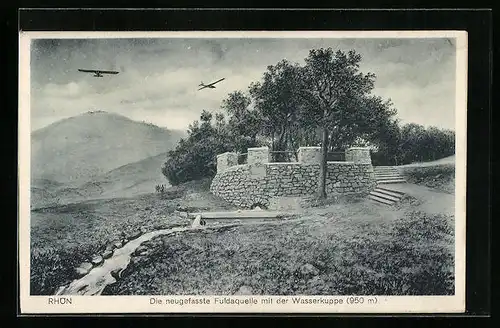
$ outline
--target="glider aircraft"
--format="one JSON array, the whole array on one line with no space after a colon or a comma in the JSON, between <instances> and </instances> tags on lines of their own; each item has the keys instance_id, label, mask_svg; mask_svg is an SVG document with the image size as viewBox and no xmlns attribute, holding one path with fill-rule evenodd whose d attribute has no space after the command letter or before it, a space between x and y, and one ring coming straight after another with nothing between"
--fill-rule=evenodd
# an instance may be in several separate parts
<instances>
[{"instance_id":1,"label":"glider aircraft","mask_svg":"<svg viewBox=\"0 0 500 328\"><path fill-rule=\"evenodd\" d=\"M92 76L95 77L103 77L103 74L117 74L120 72L114 71L97 70L79 69L77 70L81 72L91 73L96 74Z\"/></svg>"},{"instance_id":2,"label":"glider aircraft","mask_svg":"<svg viewBox=\"0 0 500 328\"><path fill-rule=\"evenodd\" d=\"M202 87L198 89L198 91L203 89L206 88L217 88L214 86L217 82L218 83L224 80L226 78L223 78L219 80L211 83L209 84L205 84L202 82L200 83L202 84L198 85Z\"/></svg>"}]
</instances>

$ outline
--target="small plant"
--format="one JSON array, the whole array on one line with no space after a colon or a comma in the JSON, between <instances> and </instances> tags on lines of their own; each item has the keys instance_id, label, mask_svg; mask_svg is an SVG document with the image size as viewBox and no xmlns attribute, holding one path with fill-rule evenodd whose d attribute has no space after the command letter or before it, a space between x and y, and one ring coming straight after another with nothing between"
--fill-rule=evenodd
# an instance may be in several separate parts
<instances>
[{"instance_id":1,"label":"small plant","mask_svg":"<svg viewBox=\"0 0 500 328\"><path fill-rule=\"evenodd\" d=\"M165 193L166 189L165 185L161 184L162 185L156 185L155 188L156 193L161 193L161 194Z\"/></svg>"}]
</instances>

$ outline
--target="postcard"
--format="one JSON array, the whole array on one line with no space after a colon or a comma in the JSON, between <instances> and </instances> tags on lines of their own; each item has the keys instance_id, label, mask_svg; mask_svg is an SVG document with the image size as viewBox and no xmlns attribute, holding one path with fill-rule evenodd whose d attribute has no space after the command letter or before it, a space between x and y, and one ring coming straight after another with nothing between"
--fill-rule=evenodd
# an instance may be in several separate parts
<instances>
[{"instance_id":1,"label":"postcard","mask_svg":"<svg viewBox=\"0 0 500 328\"><path fill-rule=\"evenodd\" d=\"M25 314L96 313L457 313L465 311L465 248L467 33L462 31L247 31L224 32L20 32L19 161L19 260L21 313Z\"/></svg>"}]
</instances>

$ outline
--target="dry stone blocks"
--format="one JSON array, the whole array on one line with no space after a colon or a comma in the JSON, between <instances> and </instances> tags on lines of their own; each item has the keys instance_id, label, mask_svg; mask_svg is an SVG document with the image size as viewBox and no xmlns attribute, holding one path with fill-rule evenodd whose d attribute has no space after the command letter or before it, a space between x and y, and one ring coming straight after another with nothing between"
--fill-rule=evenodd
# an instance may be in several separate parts
<instances>
[{"instance_id":1,"label":"dry stone blocks","mask_svg":"<svg viewBox=\"0 0 500 328\"><path fill-rule=\"evenodd\" d=\"M270 159L270 155L269 148L267 147L258 147L254 148L248 148L247 153L247 163L248 165L269 163Z\"/></svg>"},{"instance_id":2,"label":"dry stone blocks","mask_svg":"<svg viewBox=\"0 0 500 328\"><path fill-rule=\"evenodd\" d=\"M311 195L316 192L319 178L319 164L302 165L301 163L267 163L261 166L265 170L265 174L255 174L255 166L249 165L240 165L229 168L223 172L218 172L212 181L211 192L227 201L243 208L250 208L255 204L262 204L268 207L278 198L287 197L299 197ZM327 178L327 193L331 194L351 192L368 192L374 185L372 164L332 162L328 163Z\"/></svg>"},{"instance_id":3,"label":"dry stone blocks","mask_svg":"<svg viewBox=\"0 0 500 328\"><path fill-rule=\"evenodd\" d=\"M321 153L321 148L319 147L300 147L298 150L298 160L300 163L307 164L316 164L320 163L322 154Z\"/></svg>"},{"instance_id":4,"label":"dry stone blocks","mask_svg":"<svg viewBox=\"0 0 500 328\"><path fill-rule=\"evenodd\" d=\"M237 155L233 153L225 153L218 156L218 171L211 184L211 192L234 205L244 208L251 208L256 204L262 205L269 208L277 206L278 200L294 198L298 199L304 196L313 195L317 189L319 176L321 153L320 147L301 147L298 152L299 162L295 163L269 163L269 147L248 148L248 163L244 165L237 165ZM346 162L329 162L327 168L327 179L326 188L327 194L352 193L369 192L375 184L369 148L351 148L346 151Z\"/></svg>"},{"instance_id":5,"label":"dry stone blocks","mask_svg":"<svg viewBox=\"0 0 500 328\"><path fill-rule=\"evenodd\" d=\"M347 162L361 163L366 164L371 164L371 160L370 149L365 147L353 147L348 149L347 149L345 153L345 158Z\"/></svg>"},{"instance_id":6,"label":"dry stone blocks","mask_svg":"<svg viewBox=\"0 0 500 328\"><path fill-rule=\"evenodd\" d=\"M217 155L217 172L221 172L232 166L238 165L238 156L236 153L232 152L228 152L221 154Z\"/></svg>"}]
</instances>

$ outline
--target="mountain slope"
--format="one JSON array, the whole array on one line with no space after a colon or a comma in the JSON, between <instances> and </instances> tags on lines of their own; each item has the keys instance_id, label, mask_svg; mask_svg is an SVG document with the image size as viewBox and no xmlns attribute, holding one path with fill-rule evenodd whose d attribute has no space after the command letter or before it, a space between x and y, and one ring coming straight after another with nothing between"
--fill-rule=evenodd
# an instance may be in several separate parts
<instances>
[{"instance_id":1,"label":"mountain slope","mask_svg":"<svg viewBox=\"0 0 500 328\"><path fill-rule=\"evenodd\" d=\"M161 168L167 158L167 154L163 153L158 155L147 158L140 161L122 166L97 177L92 180L78 187L78 192L82 194L85 198L113 198L130 197L146 193L150 193L155 191L155 186L161 184L168 186L168 182L162 173Z\"/></svg>"},{"instance_id":2,"label":"mountain slope","mask_svg":"<svg viewBox=\"0 0 500 328\"><path fill-rule=\"evenodd\" d=\"M109 198L125 198L153 192L155 191L155 186L163 184L166 188L170 185L160 170L167 158L167 153L163 153L156 156L150 157L137 162L128 164L93 178L91 182L88 182L76 187L55 183L49 180L33 180L31 188L31 200L32 208L39 208L74 203L82 201Z\"/></svg>"},{"instance_id":3,"label":"mountain slope","mask_svg":"<svg viewBox=\"0 0 500 328\"><path fill-rule=\"evenodd\" d=\"M121 166L161 154L173 149L182 136L182 132L166 130L151 124L137 122L120 115L100 111L91 112L59 121L32 133L31 149L31 161L32 179L38 180L42 179L76 186L89 181Z\"/></svg>"}]
</instances>

